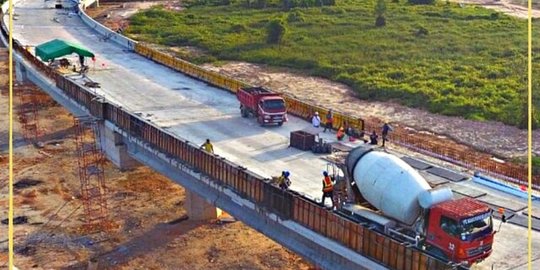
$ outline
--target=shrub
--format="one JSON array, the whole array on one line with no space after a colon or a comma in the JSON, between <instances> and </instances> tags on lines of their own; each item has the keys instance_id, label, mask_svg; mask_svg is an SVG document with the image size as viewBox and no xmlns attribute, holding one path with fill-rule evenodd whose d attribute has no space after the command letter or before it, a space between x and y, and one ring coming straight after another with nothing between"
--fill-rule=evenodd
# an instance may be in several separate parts
<instances>
[{"instance_id":1,"label":"shrub","mask_svg":"<svg viewBox=\"0 0 540 270\"><path fill-rule=\"evenodd\" d=\"M429 33L429 32L425 27L421 26L420 26L414 31L414 35L417 37L423 37L428 35Z\"/></svg>"},{"instance_id":2,"label":"shrub","mask_svg":"<svg viewBox=\"0 0 540 270\"><path fill-rule=\"evenodd\" d=\"M377 0L376 4L374 8L374 12L377 17L376 16L375 26L380 27L385 26L386 24L385 16L386 10L386 5L384 0Z\"/></svg>"},{"instance_id":3,"label":"shrub","mask_svg":"<svg viewBox=\"0 0 540 270\"><path fill-rule=\"evenodd\" d=\"M287 17L287 21L290 22L304 22L305 20L304 14L301 11L297 10L293 10L295 11L290 12Z\"/></svg>"},{"instance_id":4,"label":"shrub","mask_svg":"<svg viewBox=\"0 0 540 270\"><path fill-rule=\"evenodd\" d=\"M382 27L386 25L386 20L384 16L377 16L375 23L375 26L380 27Z\"/></svg>"},{"instance_id":5,"label":"shrub","mask_svg":"<svg viewBox=\"0 0 540 270\"><path fill-rule=\"evenodd\" d=\"M411 4L422 5L430 4L434 4L436 0L409 0L407 1Z\"/></svg>"},{"instance_id":6,"label":"shrub","mask_svg":"<svg viewBox=\"0 0 540 270\"><path fill-rule=\"evenodd\" d=\"M232 26L231 25L230 31L235 33L239 33L243 32L247 30L247 27L243 24L236 24Z\"/></svg>"},{"instance_id":7,"label":"shrub","mask_svg":"<svg viewBox=\"0 0 540 270\"><path fill-rule=\"evenodd\" d=\"M277 44L281 43L282 40L287 30L287 29L284 22L283 21L279 19L275 19L270 22L267 27L267 43L270 44Z\"/></svg>"}]
</instances>

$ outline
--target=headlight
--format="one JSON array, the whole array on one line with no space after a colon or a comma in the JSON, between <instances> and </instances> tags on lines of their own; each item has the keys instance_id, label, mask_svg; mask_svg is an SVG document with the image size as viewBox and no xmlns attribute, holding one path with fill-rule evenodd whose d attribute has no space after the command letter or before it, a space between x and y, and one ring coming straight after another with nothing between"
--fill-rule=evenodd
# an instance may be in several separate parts
<instances>
[{"instance_id":1,"label":"headlight","mask_svg":"<svg viewBox=\"0 0 540 270\"><path fill-rule=\"evenodd\" d=\"M265 119L269 119L272 118L268 115L265 115L264 117Z\"/></svg>"}]
</instances>

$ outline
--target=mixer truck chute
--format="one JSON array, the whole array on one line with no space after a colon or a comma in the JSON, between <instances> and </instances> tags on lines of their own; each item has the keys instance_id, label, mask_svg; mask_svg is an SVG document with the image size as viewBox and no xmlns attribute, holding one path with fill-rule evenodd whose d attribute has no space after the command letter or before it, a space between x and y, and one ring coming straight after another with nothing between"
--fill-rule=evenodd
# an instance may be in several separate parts
<instances>
[{"instance_id":1,"label":"mixer truck chute","mask_svg":"<svg viewBox=\"0 0 540 270\"><path fill-rule=\"evenodd\" d=\"M424 178L413 168L396 156L384 152L361 146L350 151L345 160L336 163L341 169L344 175L338 183L346 186L349 196L346 203L340 205L338 211L360 222L368 223L370 227L401 241L409 243L433 255L458 263L470 265L486 258L491 254L494 235L492 220L492 210L486 205L476 200L468 198L453 199L453 192L449 188L437 189L432 189Z\"/></svg>"}]
</instances>

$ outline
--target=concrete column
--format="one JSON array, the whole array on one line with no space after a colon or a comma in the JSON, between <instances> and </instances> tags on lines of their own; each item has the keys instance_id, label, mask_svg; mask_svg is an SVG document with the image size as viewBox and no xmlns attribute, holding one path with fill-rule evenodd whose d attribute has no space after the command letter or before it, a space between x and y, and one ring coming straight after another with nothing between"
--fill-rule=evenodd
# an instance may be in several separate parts
<instances>
[{"instance_id":1,"label":"concrete column","mask_svg":"<svg viewBox=\"0 0 540 270\"><path fill-rule=\"evenodd\" d=\"M16 81L21 83L27 81L27 72L25 66L18 62L15 62L15 71Z\"/></svg>"},{"instance_id":2,"label":"concrete column","mask_svg":"<svg viewBox=\"0 0 540 270\"><path fill-rule=\"evenodd\" d=\"M105 125L100 122L100 140L101 146L107 157L110 161L122 170L128 170L140 166L140 163L134 159L129 155L127 149L127 145L123 141L123 137L119 134Z\"/></svg>"},{"instance_id":3,"label":"concrete column","mask_svg":"<svg viewBox=\"0 0 540 270\"><path fill-rule=\"evenodd\" d=\"M207 220L216 219L218 216L218 210L215 206L208 203L205 199L194 193L186 189L186 198L184 206L187 211L188 216L190 220Z\"/></svg>"}]
</instances>

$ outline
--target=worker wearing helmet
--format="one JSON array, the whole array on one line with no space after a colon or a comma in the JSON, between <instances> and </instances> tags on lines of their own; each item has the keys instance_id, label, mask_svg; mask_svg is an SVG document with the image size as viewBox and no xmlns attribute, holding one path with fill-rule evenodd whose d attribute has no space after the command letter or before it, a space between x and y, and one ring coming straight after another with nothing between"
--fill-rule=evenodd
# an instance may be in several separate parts
<instances>
[{"instance_id":1,"label":"worker wearing helmet","mask_svg":"<svg viewBox=\"0 0 540 270\"><path fill-rule=\"evenodd\" d=\"M320 116L319 118L319 113L317 112L315 112L312 118L312 123L313 127L318 128L320 127L321 121Z\"/></svg>"},{"instance_id":2,"label":"worker wearing helmet","mask_svg":"<svg viewBox=\"0 0 540 270\"><path fill-rule=\"evenodd\" d=\"M289 178L290 174L288 171L283 171L281 175L278 179L277 182L279 187L283 190L287 190L288 188L291 184L291 182Z\"/></svg>"},{"instance_id":3,"label":"worker wearing helmet","mask_svg":"<svg viewBox=\"0 0 540 270\"><path fill-rule=\"evenodd\" d=\"M323 194L321 202L321 205L324 206L325 198L330 198L333 206L333 188L334 184L332 181L332 180L328 174L328 172L324 171L323 174L324 178L323 179Z\"/></svg>"},{"instance_id":4,"label":"worker wearing helmet","mask_svg":"<svg viewBox=\"0 0 540 270\"><path fill-rule=\"evenodd\" d=\"M200 148L205 150L205 151L213 154L214 153L213 146L210 141L209 139L206 139L205 143L202 144Z\"/></svg>"}]
</instances>

